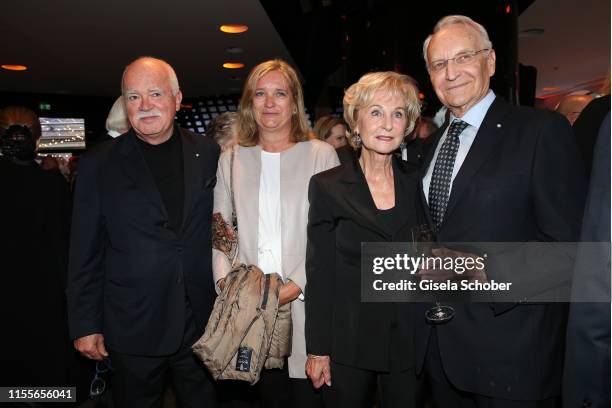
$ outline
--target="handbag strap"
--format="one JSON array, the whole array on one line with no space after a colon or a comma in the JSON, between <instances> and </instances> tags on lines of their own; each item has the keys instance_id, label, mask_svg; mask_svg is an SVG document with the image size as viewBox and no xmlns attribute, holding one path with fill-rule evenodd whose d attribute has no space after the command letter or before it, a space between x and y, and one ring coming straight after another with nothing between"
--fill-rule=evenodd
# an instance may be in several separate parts
<instances>
[{"instance_id":1,"label":"handbag strap","mask_svg":"<svg viewBox=\"0 0 612 408\"><path fill-rule=\"evenodd\" d=\"M235 209L234 190L233 186L234 184L233 179L233 175L234 171L233 171L235 155L236 153L237 145L234 145L231 150L230 163L230 194L232 210L231 221L233 230L236 235L238 232L237 217ZM236 250L234 256L234 258L231 263L234 265L236 261L238 254L239 246L239 242L237 239Z\"/></svg>"},{"instance_id":2,"label":"handbag strap","mask_svg":"<svg viewBox=\"0 0 612 408\"><path fill-rule=\"evenodd\" d=\"M234 227L234 230L237 230L237 219L235 209L234 193L233 184L233 169L234 165L235 153L236 146L233 146L232 148L230 160L230 193L232 208L232 215L231 217L232 227Z\"/></svg>"}]
</instances>

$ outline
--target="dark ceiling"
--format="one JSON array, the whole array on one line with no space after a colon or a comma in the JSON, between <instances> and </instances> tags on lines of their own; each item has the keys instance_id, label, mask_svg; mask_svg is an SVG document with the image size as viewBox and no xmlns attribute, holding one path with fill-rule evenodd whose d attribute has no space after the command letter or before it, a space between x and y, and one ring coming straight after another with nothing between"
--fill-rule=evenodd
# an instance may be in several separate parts
<instances>
[{"instance_id":1,"label":"dark ceiling","mask_svg":"<svg viewBox=\"0 0 612 408\"><path fill-rule=\"evenodd\" d=\"M537 84L558 81L564 89L605 75L605 60L609 61L610 2L606 0L442 1L417 3L404 0L176 0L172 3L159 0L99 1L65 0L22 0L9 2L0 14L0 30L3 40L0 64L26 64L31 68L23 73L0 70L0 94L10 92L73 95L92 95L107 98L118 96L121 70L131 60L141 55L152 55L167 59L177 71L186 98L238 93L249 69L264 60L278 56L296 64L303 77L308 107L335 105L341 98L343 89L364 73L373 70L397 70L417 78L430 110L437 103L429 84L421 54L422 42L438 19L447 14L468 14L488 28L498 56L498 67L494 84L495 90L508 99L516 98L519 55L538 68ZM250 28L248 32L232 36L219 32L218 26L224 23L246 23ZM519 37L521 29L540 25L546 26L547 33L536 40ZM238 70L224 70L221 63L234 60L245 62L246 68ZM558 41L564 32L578 32L577 41ZM244 52L237 54L228 52L229 47L239 47ZM564 63L553 66L545 62L559 59ZM578 26L566 23L580 15ZM539 85L528 91L540 95ZM580 59L573 59L570 53L580 53ZM589 42L581 43L579 38L588 38ZM594 44L594 38L604 42Z\"/></svg>"}]
</instances>

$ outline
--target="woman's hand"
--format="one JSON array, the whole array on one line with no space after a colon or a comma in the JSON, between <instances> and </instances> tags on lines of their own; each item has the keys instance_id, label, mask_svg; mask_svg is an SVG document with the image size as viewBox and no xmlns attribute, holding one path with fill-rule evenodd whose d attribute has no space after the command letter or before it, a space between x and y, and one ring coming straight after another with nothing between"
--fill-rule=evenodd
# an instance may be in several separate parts
<instances>
[{"instance_id":1,"label":"woman's hand","mask_svg":"<svg viewBox=\"0 0 612 408\"><path fill-rule=\"evenodd\" d=\"M281 286L279 294L279 306L281 306L292 301L298 297L301 293L301 289L292 281L288 280L286 283Z\"/></svg>"},{"instance_id":2,"label":"woman's hand","mask_svg":"<svg viewBox=\"0 0 612 408\"><path fill-rule=\"evenodd\" d=\"M310 378L315 389L320 388L324 383L328 386L331 386L331 379L330 356L318 356L309 354L306 364L306 375Z\"/></svg>"}]
</instances>

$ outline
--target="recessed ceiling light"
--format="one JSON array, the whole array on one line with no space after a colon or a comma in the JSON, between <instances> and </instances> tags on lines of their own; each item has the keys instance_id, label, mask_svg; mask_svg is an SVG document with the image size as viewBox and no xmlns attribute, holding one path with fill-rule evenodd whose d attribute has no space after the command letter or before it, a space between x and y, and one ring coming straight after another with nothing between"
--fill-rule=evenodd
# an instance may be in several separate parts
<instances>
[{"instance_id":1,"label":"recessed ceiling light","mask_svg":"<svg viewBox=\"0 0 612 408\"><path fill-rule=\"evenodd\" d=\"M236 69L243 68L245 65L243 63L235 62L227 62L223 64L223 67L229 69Z\"/></svg>"},{"instance_id":2,"label":"recessed ceiling light","mask_svg":"<svg viewBox=\"0 0 612 408\"><path fill-rule=\"evenodd\" d=\"M242 33L247 31L248 30L248 26L247 25L237 24L224 24L219 27L219 29L223 32L233 34Z\"/></svg>"},{"instance_id":3,"label":"recessed ceiling light","mask_svg":"<svg viewBox=\"0 0 612 408\"><path fill-rule=\"evenodd\" d=\"M229 53L234 54L238 54L243 52L243 49L239 47L229 47L225 50Z\"/></svg>"},{"instance_id":4,"label":"recessed ceiling light","mask_svg":"<svg viewBox=\"0 0 612 408\"><path fill-rule=\"evenodd\" d=\"M27 66L21 65L2 64L1 67L6 70L17 71L24 71L28 69Z\"/></svg>"}]
</instances>

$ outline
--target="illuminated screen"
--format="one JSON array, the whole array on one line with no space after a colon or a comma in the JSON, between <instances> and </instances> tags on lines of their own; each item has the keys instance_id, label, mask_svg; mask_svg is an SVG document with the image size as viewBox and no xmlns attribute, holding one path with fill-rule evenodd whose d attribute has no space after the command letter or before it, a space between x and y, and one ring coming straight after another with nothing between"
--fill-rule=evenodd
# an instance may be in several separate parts
<instances>
[{"instance_id":1,"label":"illuminated screen","mask_svg":"<svg viewBox=\"0 0 612 408\"><path fill-rule=\"evenodd\" d=\"M39 146L39 150L60 150L85 149L85 120L77 118L48 118L42 117L39 118L42 130Z\"/></svg>"}]
</instances>

